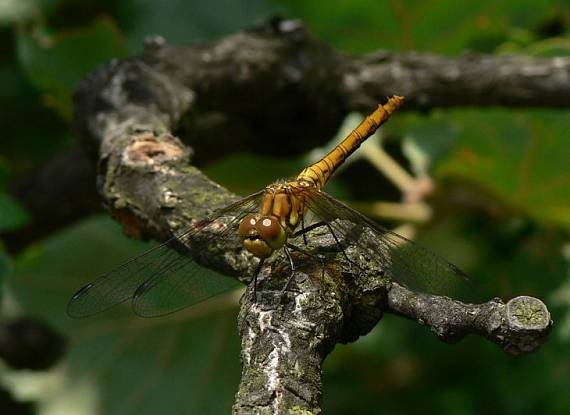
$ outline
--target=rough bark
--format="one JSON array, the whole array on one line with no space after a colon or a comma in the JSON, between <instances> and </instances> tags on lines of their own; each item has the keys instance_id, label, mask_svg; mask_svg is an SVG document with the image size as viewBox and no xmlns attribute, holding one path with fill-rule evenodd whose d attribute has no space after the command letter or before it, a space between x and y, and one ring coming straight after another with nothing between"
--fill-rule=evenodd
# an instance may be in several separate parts
<instances>
[{"instance_id":1,"label":"rough bark","mask_svg":"<svg viewBox=\"0 0 570 415\"><path fill-rule=\"evenodd\" d=\"M86 149L99 168L98 187L106 206L132 237L163 240L237 198L188 164L192 151L173 134L183 135L203 158L212 159L244 147L265 153L291 154L304 151L328 140L349 110L368 109L392 93L406 95L408 110L467 105L570 106L570 58L491 57L472 54L451 58L425 54L380 52L366 56L355 56L335 51L310 37L298 22L276 20L258 29L242 32L211 44L180 47L168 44L158 37L150 40L143 55L103 66L80 85L75 98L76 125ZM517 297L504 304L498 300L476 305L462 303L448 298L413 292L383 279L383 269L369 269L366 278L342 275L343 271L329 267L300 267L291 290L282 295L280 290L289 273L287 262L279 255L262 268L256 300L250 288L242 300L239 321L242 344L243 374L233 413L319 413L321 395L321 364L336 343L352 341L368 332L387 311L428 324L440 339L452 343L468 333L481 335L500 345L506 352L517 354L534 350L544 342L552 322L545 306L537 298ZM256 262L236 245L223 254L208 259L211 267L247 281ZM319 245L335 244L325 236L312 242Z\"/></svg>"},{"instance_id":2,"label":"rough bark","mask_svg":"<svg viewBox=\"0 0 570 415\"><path fill-rule=\"evenodd\" d=\"M437 337L446 342L453 343L457 342L467 334L475 334L480 335L497 344L506 352L513 355L517 355L533 351L542 345L548 336L552 323L550 314L545 304L537 298L526 296L519 296L510 300L505 304L499 297L480 304L466 304L447 297L434 296L411 291L394 283L388 295L388 308L390 313L397 314L415 320L421 324L429 326L431 330Z\"/></svg>"}]
</instances>

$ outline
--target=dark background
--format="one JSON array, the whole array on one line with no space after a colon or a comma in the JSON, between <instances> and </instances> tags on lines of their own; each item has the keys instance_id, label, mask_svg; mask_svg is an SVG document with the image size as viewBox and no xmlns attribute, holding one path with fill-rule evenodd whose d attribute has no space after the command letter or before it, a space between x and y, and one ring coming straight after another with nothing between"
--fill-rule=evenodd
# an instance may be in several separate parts
<instances>
[{"instance_id":1,"label":"dark background","mask_svg":"<svg viewBox=\"0 0 570 415\"><path fill-rule=\"evenodd\" d=\"M425 327L388 315L370 334L351 345L337 347L325 363L323 413L570 414L570 241L570 112L564 109L471 108L396 114L384 130L388 150L412 172L424 168L438 188L428 201L434 213L428 222L416 224L417 239L467 270L482 302L495 296L507 299L524 294L541 298L551 310L555 324L548 344L535 354L512 358L479 337L469 337L453 346L440 343ZM568 2L528 0L485 2L369 0L347 1L257 0L163 1L137 0L114 1L6 0L0 6L0 232L15 232L34 220L9 192L18 179L77 142L71 131L71 93L75 84L98 64L140 52L146 34L160 34L173 43L199 42L230 34L278 12L303 20L313 35L336 48L361 54L379 49L424 51L455 56L466 51L552 56L570 55L570 7ZM66 356L47 373L26 373L0 367L0 380L14 399L32 401L45 414L86 414L229 413L239 380L239 339L236 332L237 294L226 295L168 318L142 320L123 310L83 321L71 321L65 314L65 304L75 289L149 245L127 239L102 210L18 250L0 246L0 287L3 291L3 320L24 314L42 318L70 340ZM271 159L253 154L238 154L204 167L208 175L241 195L254 191L276 178L295 174L310 158ZM328 190L347 201L399 200L398 192L368 162L359 159L339 174Z\"/></svg>"}]
</instances>

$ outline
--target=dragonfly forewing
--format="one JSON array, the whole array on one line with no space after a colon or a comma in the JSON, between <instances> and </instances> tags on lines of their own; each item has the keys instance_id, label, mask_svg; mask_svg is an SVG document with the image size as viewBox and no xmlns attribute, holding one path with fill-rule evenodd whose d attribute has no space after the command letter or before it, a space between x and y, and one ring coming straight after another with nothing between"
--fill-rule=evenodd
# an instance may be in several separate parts
<instances>
[{"instance_id":1,"label":"dragonfly forewing","mask_svg":"<svg viewBox=\"0 0 570 415\"><path fill-rule=\"evenodd\" d=\"M235 279L226 277L221 274L199 265L191 255L198 255L215 247L220 251L227 249L235 249L240 245L236 238L239 221L246 215L256 211L263 191L260 191L224 208L191 229L184 232L132 259L81 288L70 300L67 310L71 317L87 317L104 311L118 304L131 300L134 311L141 316L156 316L168 314L199 302L234 287L239 284Z\"/></svg>"}]
</instances>

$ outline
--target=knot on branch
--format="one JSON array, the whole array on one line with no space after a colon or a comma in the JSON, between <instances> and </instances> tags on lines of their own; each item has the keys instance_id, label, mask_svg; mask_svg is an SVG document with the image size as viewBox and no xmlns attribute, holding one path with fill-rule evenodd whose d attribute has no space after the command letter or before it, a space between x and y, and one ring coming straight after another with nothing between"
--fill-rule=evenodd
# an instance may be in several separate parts
<instances>
[{"instance_id":1,"label":"knot on branch","mask_svg":"<svg viewBox=\"0 0 570 415\"><path fill-rule=\"evenodd\" d=\"M123 155L125 165L130 165L134 167L149 167L155 169L159 169L168 162L175 162L182 159L186 159L188 155L186 150L176 138L168 134L164 134L159 137L154 136L154 134L148 132L133 137L130 144L127 146Z\"/></svg>"}]
</instances>

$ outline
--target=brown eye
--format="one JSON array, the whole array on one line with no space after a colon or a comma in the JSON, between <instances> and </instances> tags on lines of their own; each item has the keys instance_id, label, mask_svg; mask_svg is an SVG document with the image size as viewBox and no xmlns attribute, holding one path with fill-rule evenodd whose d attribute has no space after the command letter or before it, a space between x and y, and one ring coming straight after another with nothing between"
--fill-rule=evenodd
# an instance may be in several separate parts
<instances>
[{"instance_id":1,"label":"brown eye","mask_svg":"<svg viewBox=\"0 0 570 415\"><path fill-rule=\"evenodd\" d=\"M257 224L257 229L260 235L264 240L269 241L273 240L278 237L279 237L282 229L276 218L268 216L264 216L266 217L261 217Z\"/></svg>"},{"instance_id":2,"label":"brown eye","mask_svg":"<svg viewBox=\"0 0 570 415\"><path fill-rule=\"evenodd\" d=\"M244 238L252 234L252 230L254 233L256 230L257 219L254 214L249 214L244 217L241 221L239 227L239 235L243 238Z\"/></svg>"}]
</instances>

